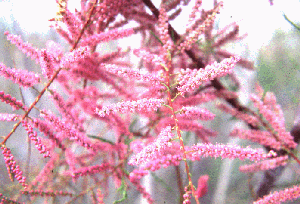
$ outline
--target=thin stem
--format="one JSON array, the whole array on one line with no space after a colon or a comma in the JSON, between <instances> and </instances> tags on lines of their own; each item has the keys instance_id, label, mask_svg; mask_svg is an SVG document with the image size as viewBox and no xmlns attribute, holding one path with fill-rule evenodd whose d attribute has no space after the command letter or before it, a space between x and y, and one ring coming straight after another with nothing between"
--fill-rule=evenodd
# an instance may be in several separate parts
<instances>
[{"instance_id":1,"label":"thin stem","mask_svg":"<svg viewBox=\"0 0 300 204\"><path fill-rule=\"evenodd\" d=\"M183 198L184 190L182 182L182 180L180 172L180 168L179 166L175 166L176 175L177 179L177 183L179 188L180 196L180 201L178 202L183 203Z\"/></svg>"},{"instance_id":2,"label":"thin stem","mask_svg":"<svg viewBox=\"0 0 300 204\"><path fill-rule=\"evenodd\" d=\"M190 186L192 191L192 195L194 196L197 203L198 204L199 204L199 201L197 196L195 192L194 186L193 186L190 172L189 167L187 161L187 154L185 150L185 148L178 123L175 112L173 106L172 98L170 89L167 90L168 98L168 103L172 113L172 117L174 121L176 130L179 140L181 148L183 158L185 165L186 172L189 182L189 186ZM167 59L167 68L169 69L166 69L166 84L169 88L170 84L170 72L172 65L172 63L170 59Z\"/></svg>"}]
</instances>

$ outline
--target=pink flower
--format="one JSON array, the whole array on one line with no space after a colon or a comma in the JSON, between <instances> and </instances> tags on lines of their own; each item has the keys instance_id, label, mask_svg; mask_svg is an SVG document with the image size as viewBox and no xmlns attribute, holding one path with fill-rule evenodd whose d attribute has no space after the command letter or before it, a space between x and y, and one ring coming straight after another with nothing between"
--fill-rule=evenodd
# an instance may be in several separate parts
<instances>
[{"instance_id":1,"label":"pink flower","mask_svg":"<svg viewBox=\"0 0 300 204\"><path fill-rule=\"evenodd\" d=\"M23 125L25 129L28 134L29 138L33 141L36 147L41 154L43 154L43 158L50 157L50 153L48 149L41 143L41 139L37 137L37 133L34 131L33 130L33 129L29 123L25 120L23 120L22 122L22 126Z\"/></svg>"},{"instance_id":2,"label":"pink flower","mask_svg":"<svg viewBox=\"0 0 300 204\"><path fill-rule=\"evenodd\" d=\"M51 55L46 51L48 50L42 49L40 53L40 66L41 64L42 73L47 80L51 79L54 73L56 67L55 65L55 61L52 55Z\"/></svg>"},{"instance_id":3,"label":"pink flower","mask_svg":"<svg viewBox=\"0 0 300 204\"><path fill-rule=\"evenodd\" d=\"M247 130L236 128L229 134L232 136L238 137L243 139L247 139L251 141L261 143L259 144L264 145L273 148L277 150L280 150L282 145L281 144L281 143L274 138L270 133L266 131L256 130Z\"/></svg>"},{"instance_id":4,"label":"pink flower","mask_svg":"<svg viewBox=\"0 0 300 204\"><path fill-rule=\"evenodd\" d=\"M268 154L264 153L263 149L252 149L249 147L243 148L233 144L226 144L228 145L220 144L212 145L214 144L207 144L199 143L197 144L192 146L188 152L188 158L192 160L192 161L199 160L201 156L202 157L216 157L214 158L221 157L222 159L227 158L232 159L239 158L240 160L249 159L252 161L256 161L265 159L276 155L275 152L271 151Z\"/></svg>"},{"instance_id":5,"label":"pink flower","mask_svg":"<svg viewBox=\"0 0 300 204\"><path fill-rule=\"evenodd\" d=\"M223 61L219 63L215 62L211 65L208 65L203 69L198 70L194 69L195 70L188 69L184 70L182 69L177 78L179 86L177 87L178 91L180 91L183 95L183 93L192 91L198 87L203 83L225 75L231 72L236 63L239 61L239 57L232 57L230 58L224 59Z\"/></svg>"},{"instance_id":6,"label":"pink flower","mask_svg":"<svg viewBox=\"0 0 300 204\"><path fill-rule=\"evenodd\" d=\"M206 109L202 108L192 107L182 107L178 115L180 118L191 119L197 119L206 121L209 120L213 120L215 116L216 115L212 113Z\"/></svg>"},{"instance_id":7,"label":"pink flower","mask_svg":"<svg viewBox=\"0 0 300 204\"><path fill-rule=\"evenodd\" d=\"M258 163L253 163L255 164L241 166L239 169L242 172L250 172L263 171L271 169L274 169L279 166L283 166L287 164L288 159L288 155L284 155L286 156L277 157L273 159L265 160Z\"/></svg>"},{"instance_id":8,"label":"pink flower","mask_svg":"<svg viewBox=\"0 0 300 204\"><path fill-rule=\"evenodd\" d=\"M290 200L290 201L296 199L300 197L300 186L292 186L294 187L283 189L285 190L280 191L276 191L254 202L253 204L277 204Z\"/></svg>"},{"instance_id":9,"label":"pink flower","mask_svg":"<svg viewBox=\"0 0 300 204\"><path fill-rule=\"evenodd\" d=\"M255 127L257 127L259 123L258 119L257 118L253 116L237 110L224 104L217 104L217 107L227 113L230 114L235 117L239 119L243 120L248 123L254 126Z\"/></svg>"},{"instance_id":10,"label":"pink flower","mask_svg":"<svg viewBox=\"0 0 300 204\"><path fill-rule=\"evenodd\" d=\"M199 12L198 9L201 4L198 3L200 2L196 3L192 13L191 13L189 22L193 22L193 24L189 26L189 24L186 30L185 34L185 38L183 42L181 42L177 49L184 53L184 50L189 50L193 44L197 41L200 35L204 33L204 31L212 25L216 17L216 14L219 13L220 8L223 6L223 2L221 2L214 8L213 12L210 13L205 15L205 19L201 18L204 16L199 15L198 19L194 17L196 16L196 12Z\"/></svg>"},{"instance_id":11,"label":"pink flower","mask_svg":"<svg viewBox=\"0 0 300 204\"><path fill-rule=\"evenodd\" d=\"M250 98L253 102L255 106L263 116L269 123L274 129L277 133L278 138L282 144L284 144L289 148L293 149L297 147L297 143L294 142L294 138L290 134L290 133L285 130L285 126L284 119L280 106L276 105L276 102L274 97L269 94L267 98L262 102L259 98L259 97L254 94L251 94Z\"/></svg>"},{"instance_id":12,"label":"pink flower","mask_svg":"<svg viewBox=\"0 0 300 204\"><path fill-rule=\"evenodd\" d=\"M16 178L22 186L26 189L28 185L24 182L26 182L26 178L23 176L23 172L20 169L19 165L16 165L16 162L14 161L14 157L11 152L10 149L4 146L1 146L3 157L4 155L4 160L8 171L10 175L13 174L14 178Z\"/></svg>"},{"instance_id":13,"label":"pink flower","mask_svg":"<svg viewBox=\"0 0 300 204\"><path fill-rule=\"evenodd\" d=\"M198 197L199 198L200 198L207 194L208 190L208 184L209 176L207 175L203 175L199 177L198 182L198 186L196 192L196 193Z\"/></svg>"},{"instance_id":14,"label":"pink flower","mask_svg":"<svg viewBox=\"0 0 300 204\"><path fill-rule=\"evenodd\" d=\"M103 107L102 110L96 110L96 112L99 116L104 117L105 115L109 115L111 113L121 112L122 113L132 112L135 110L139 111L140 112L147 112L156 111L162 105L163 101L162 99L158 99L152 98L148 99L144 98L136 101L132 101L120 102L116 104L113 104L106 106Z\"/></svg>"},{"instance_id":15,"label":"pink flower","mask_svg":"<svg viewBox=\"0 0 300 204\"><path fill-rule=\"evenodd\" d=\"M66 53L61 60L60 65L60 67L67 68L72 67L72 64L85 58L89 55L89 48L87 47L81 47L69 53Z\"/></svg>"},{"instance_id":16,"label":"pink flower","mask_svg":"<svg viewBox=\"0 0 300 204\"><path fill-rule=\"evenodd\" d=\"M0 75L4 76L6 78L11 80L15 83L26 88L31 87L40 82L40 78L37 74L33 72L29 72L26 70L16 69L7 67L2 63L0 63Z\"/></svg>"},{"instance_id":17,"label":"pink flower","mask_svg":"<svg viewBox=\"0 0 300 204\"><path fill-rule=\"evenodd\" d=\"M171 131L171 126L168 126L162 130L155 141L147 146L140 152L136 155L135 155L130 159L129 164L132 165L144 164L150 162L150 161L163 155L163 153L166 147L171 146L172 146L172 143L170 141L173 136L174 138L174 134Z\"/></svg>"},{"instance_id":18,"label":"pink flower","mask_svg":"<svg viewBox=\"0 0 300 204\"><path fill-rule=\"evenodd\" d=\"M100 42L105 42L115 40L129 36L135 33L134 29L133 28L129 28L129 29L118 30L116 29L98 34L96 34L82 40L81 45L81 46L85 46L88 45L92 47Z\"/></svg>"},{"instance_id":19,"label":"pink flower","mask_svg":"<svg viewBox=\"0 0 300 204\"><path fill-rule=\"evenodd\" d=\"M114 169L113 168L109 163L103 163L100 165L90 166L81 168L74 171L73 170L72 177L76 179L77 179L82 176L93 175L93 174L97 174L101 172L106 172Z\"/></svg>"},{"instance_id":20,"label":"pink flower","mask_svg":"<svg viewBox=\"0 0 300 204\"><path fill-rule=\"evenodd\" d=\"M32 47L32 45L31 44L26 42L24 43L21 38L22 37L15 35L11 34L7 31L3 33L6 35L7 35L7 39L12 43L16 45L19 49L20 50L24 53L31 57L31 59L32 59L36 60L37 64L39 61L39 50L36 48Z\"/></svg>"},{"instance_id":21,"label":"pink flower","mask_svg":"<svg viewBox=\"0 0 300 204\"><path fill-rule=\"evenodd\" d=\"M6 94L2 91L0 91L0 99L1 101L6 103L10 105L11 106L13 110L23 109L25 110L27 109L26 106L23 105L22 101L17 101L16 98L15 98L8 94Z\"/></svg>"},{"instance_id":22,"label":"pink flower","mask_svg":"<svg viewBox=\"0 0 300 204\"><path fill-rule=\"evenodd\" d=\"M15 114L1 113L0 114L0 121L15 121L20 117L22 116Z\"/></svg>"},{"instance_id":23,"label":"pink flower","mask_svg":"<svg viewBox=\"0 0 300 204\"><path fill-rule=\"evenodd\" d=\"M151 85L160 85L161 82L163 82L163 78L159 76L159 74L150 73L144 70L141 70L129 68L120 67L112 64L104 64L105 70L110 73L118 75L120 77L131 79L136 79L141 81L150 82L153 84Z\"/></svg>"}]
</instances>

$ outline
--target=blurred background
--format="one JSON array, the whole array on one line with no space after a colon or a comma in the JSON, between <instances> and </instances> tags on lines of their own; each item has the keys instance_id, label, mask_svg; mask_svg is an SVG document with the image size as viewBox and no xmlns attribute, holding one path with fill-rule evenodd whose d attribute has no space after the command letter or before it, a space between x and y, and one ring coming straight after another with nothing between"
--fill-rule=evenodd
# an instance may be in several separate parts
<instances>
[{"instance_id":1,"label":"blurred background","mask_svg":"<svg viewBox=\"0 0 300 204\"><path fill-rule=\"evenodd\" d=\"M300 20L299 14L300 2L295 0L286 1L274 0L274 5L270 6L269 0L224 0L224 7L219 15L215 26L221 28L235 20L240 26L240 35L247 33L247 37L238 43L229 45L225 48L255 62L256 71L248 71L239 67L235 68L235 72L241 81L242 103L250 105L248 94L254 91L254 85L257 80L266 91L274 92L284 112L286 123L286 127L288 131L292 128L296 110L298 106L300 94L300 84L297 80L300 76L300 50L300 31L295 29L289 22L284 19L283 14L287 15L290 20L296 23ZM23 0L1 0L0 5L0 61L8 66L31 70L40 73L40 68L35 62L28 58L13 45L9 43L3 33L8 30L13 34L21 35L21 38L39 48L44 48L47 41L52 40L65 46L65 52L69 49L67 45L49 26L50 24L48 20L54 17L57 10L55 0ZM193 165L192 170L195 185L199 176L207 173L210 177L208 194L200 199L201 203L250 203L252 200L247 181L251 176L239 172L238 167L245 162L206 158ZM34 147L31 149L30 166L26 166L28 157L28 151L31 147L27 145L26 133L20 127L14 136L7 143L21 167L30 178L29 172L38 172L47 161L39 156ZM150 183L147 188L151 191L158 203L167 203L176 202L177 189L172 188L176 183L175 171L171 166L168 170L162 169L146 179L145 183ZM257 147L257 145L243 140L228 138L228 134L235 125L244 125L230 119L231 117L208 105L211 110L218 115L214 121L206 124L219 132L219 136L212 142L233 143L245 146ZM1 76L0 81L0 90L12 95L19 100L23 97L28 106L38 94L34 91L21 89ZM0 193L16 198L14 192L20 188L16 182L8 187L6 183L10 183L2 156L0 156ZM278 190L296 183L299 179L295 171L294 163L290 163L277 184ZM190 7L184 9L180 22L170 22L179 33L183 32L182 22L187 22ZM0 122L1 135L7 135L14 124ZM132 45L133 49L139 47L138 40L120 41L120 46ZM117 41L98 48L106 52L115 50ZM0 113L12 113L11 107L0 102ZM252 175L251 182L255 187L261 179L262 173ZM71 11L79 7L79 1L69 0L69 7ZM203 8L212 8L214 1L203 1ZM154 4L159 7L161 1L153 0ZM133 203L132 197L122 203ZM47 105L48 101L41 101L39 105ZM181 165L182 175L184 175L184 169ZM115 195L111 195L109 199L114 199ZM145 202L136 200L135 203ZM111 200L107 200L107 203L112 203ZM130 196L138 195L134 193Z\"/></svg>"}]
</instances>

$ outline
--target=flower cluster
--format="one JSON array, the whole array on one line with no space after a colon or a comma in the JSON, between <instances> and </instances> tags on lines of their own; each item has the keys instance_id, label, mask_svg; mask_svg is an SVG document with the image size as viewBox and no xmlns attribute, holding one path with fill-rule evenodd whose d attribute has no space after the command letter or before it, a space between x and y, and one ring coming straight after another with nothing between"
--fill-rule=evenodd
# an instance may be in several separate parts
<instances>
[{"instance_id":1,"label":"flower cluster","mask_svg":"<svg viewBox=\"0 0 300 204\"><path fill-rule=\"evenodd\" d=\"M50 153L48 149L41 143L41 139L37 137L37 133L35 131L34 132L32 127L27 121L23 120L22 122L22 126L23 125L25 129L28 134L29 138L33 141L36 147L41 154L43 154L43 158L50 157Z\"/></svg>"},{"instance_id":2,"label":"flower cluster","mask_svg":"<svg viewBox=\"0 0 300 204\"><path fill-rule=\"evenodd\" d=\"M258 163L253 164L249 165L245 165L240 167L240 171L245 172L250 172L261 171L265 170L274 169L279 166L283 166L287 164L288 157L286 154L285 156L277 157L273 159L265 160Z\"/></svg>"},{"instance_id":3,"label":"flower cluster","mask_svg":"<svg viewBox=\"0 0 300 204\"><path fill-rule=\"evenodd\" d=\"M207 120L213 120L215 116L215 115L210 112L206 109L191 107L182 107L182 108L179 114L177 115L180 117L188 119L198 119L206 121Z\"/></svg>"},{"instance_id":4,"label":"flower cluster","mask_svg":"<svg viewBox=\"0 0 300 204\"><path fill-rule=\"evenodd\" d=\"M11 152L10 149L4 146L1 146L3 157L4 155L4 159L7 169L7 170L10 176L12 174L14 178L16 178L19 182L25 189L27 188L26 179L23 175L23 173L20 169L19 165L16 165L16 161L14 161L14 157Z\"/></svg>"},{"instance_id":5,"label":"flower cluster","mask_svg":"<svg viewBox=\"0 0 300 204\"><path fill-rule=\"evenodd\" d=\"M166 148L172 146L172 144L170 141L173 136L174 138L174 134L171 131L171 126L168 126L162 130L155 141L144 148L143 149L143 150L136 155L133 156L129 162L129 164L134 165L136 165L146 163L152 160L161 156L163 156L162 155Z\"/></svg>"},{"instance_id":6,"label":"flower cluster","mask_svg":"<svg viewBox=\"0 0 300 204\"><path fill-rule=\"evenodd\" d=\"M156 111L162 105L163 101L162 99L158 99L152 98L148 99L144 98L136 101L132 101L120 102L119 103L106 106L102 107L102 110L98 111L96 109L97 114L101 117L105 117L103 116L108 115L111 113L115 113L119 112L123 113L132 112L135 110L137 110L140 112L147 112Z\"/></svg>"},{"instance_id":7,"label":"flower cluster","mask_svg":"<svg viewBox=\"0 0 300 204\"><path fill-rule=\"evenodd\" d=\"M10 105L11 106L13 110L23 109L26 110L26 108L21 101L17 101L16 98L15 98L8 94L6 94L2 91L0 91L0 99L1 101L6 103Z\"/></svg>"},{"instance_id":8,"label":"flower cluster","mask_svg":"<svg viewBox=\"0 0 300 204\"><path fill-rule=\"evenodd\" d=\"M278 192L276 191L260 199L253 203L254 204L260 204L275 203L279 203L284 202L289 200L293 200L299 198L300 196L300 186L294 186L290 188L288 188Z\"/></svg>"},{"instance_id":9,"label":"flower cluster","mask_svg":"<svg viewBox=\"0 0 300 204\"><path fill-rule=\"evenodd\" d=\"M27 70L23 70L11 68L6 67L3 63L0 63L0 75L1 75L11 80L15 83L19 84L21 86L25 87L25 88L34 86L36 84L40 82L40 78L37 74L32 72L28 72Z\"/></svg>"},{"instance_id":10,"label":"flower cluster","mask_svg":"<svg viewBox=\"0 0 300 204\"><path fill-rule=\"evenodd\" d=\"M285 130L284 118L280 108L276 103L274 97L270 98L270 97L265 98L264 102L259 99L257 95L251 94L251 99L256 107L260 110L259 111L267 121L271 124L272 128L277 132L278 136L277 140L278 140L283 144L292 149L296 148L297 144L295 143L293 138L290 134L290 133ZM269 99L270 101L267 100Z\"/></svg>"},{"instance_id":11,"label":"flower cluster","mask_svg":"<svg viewBox=\"0 0 300 204\"><path fill-rule=\"evenodd\" d=\"M272 157L276 155L274 151L270 151L269 153L264 153L263 149L257 149L255 150L249 147L243 148L236 145L230 144L226 145L222 144L215 144L217 145L210 144L206 144L198 143L200 144L193 145L191 148L190 152L188 153L188 157L192 160L199 160L200 156L207 157L215 157L213 158L221 157L222 159L226 158L233 159L238 158L241 160L248 159L252 161L257 161Z\"/></svg>"},{"instance_id":12,"label":"flower cluster","mask_svg":"<svg viewBox=\"0 0 300 204\"><path fill-rule=\"evenodd\" d=\"M228 59L225 59L221 62L219 63L215 62L211 65L207 65L204 70L190 70L192 69L181 70L181 71L177 78L179 85L177 89L182 93L193 91L196 87L198 87L205 82L215 79L216 77L220 77L225 75L231 72L236 63L238 62L240 58L238 57L232 57Z\"/></svg>"},{"instance_id":13,"label":"flower cluster","mask_svg":"<svg viewBox=\"0 0 300 204\"><path fill-rule=\"evenodd\" d=\"M60 196L68 196L72 197L73 195L71 193L62 191L50 191L36 190L38 191L34 190L25 190L27 191L22 191L22 194L26 195L39 196L49 196L53 197Z\"/></svg>"}]
</instances>

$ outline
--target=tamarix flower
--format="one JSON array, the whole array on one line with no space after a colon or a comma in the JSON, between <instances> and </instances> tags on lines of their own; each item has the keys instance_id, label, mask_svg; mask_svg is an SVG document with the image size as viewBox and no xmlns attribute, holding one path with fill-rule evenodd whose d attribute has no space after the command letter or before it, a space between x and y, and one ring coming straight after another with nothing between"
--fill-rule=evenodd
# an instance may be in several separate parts
<instances>
[{"instance_id":1,"label":"tamarix flower","mask_svg":"<svg viewBox=\"0 0 300 204\"><path fill-rule=\"evenodd\" d=\"M23 41L20 36L15 35L11 34L7 31L3 33L6 35L7 35L7 39L12 43L16 45L19 49L20 50L25 54L31 57L31 59L35 59L38 64L39 58L39 51L38 49L33 47L30 43L24 42Z\"/></svg>"},{"instance_id":2,"label":"tamarix flower","mask_svg":"<svg viewBox=\"0 0 300 204\"><path fill-rule=\"evenodd\" d=\"M85 39L81 42L81 45L83 46L90 45L88 46L93 46L99 43L100 42L105 42L113 40L115 40L132 35L136 31L132 28L128 28L130 29L117 30L117 29L111 31L105 32L98 34L96 34Z\"/></svg>"},{"instance_id":3,"label":"tamarix flower","mask_svg":"<svg viewBox=\"0 0 300 204\"><path fill-rule=\"evenodd\" d=\"M22 125L23 125L25 129L28 134L29 138L33 141L36 147L41 154L43 154L43 158L50 157L50 153L48 149L41 143L41 139L37 137L37 133L34 131L33 130L32 126L25 120L22 121Z\"/></svg>"},{"instance_id":4,"label":"tamarix flower","mask_svg":"<svg viewBox=\"0 0 300 204\"><path fill-rule=\"evenodd\" d=\"M72 177L76 179L77 179L82 176L92 175L95 174L108 171L109 170L113 170L113 167L108 163L103 163L100 165L90 166L81 168L76 170L72 172Z\"/></svg>"},{"instance_id":5,"label":"tamarix flower","mask_svg":"<svg viewBox=\"0 0 300 204\"><path fill-rule=\"evenodd\" d=\"M276 191L260 199L253 203L254 204L279 204L279 203L296 199L300 197L300 186L292 186L294 187L284 189L284 190L278 192Z\"/></svg>"},{"instance_id":6,"label":"tamarix flower","mask_svg":"<svg viewBox=\"0 0 300 204\"><path fill-rule=\"evenodd\" d=\"M254 94L251 94L250 98L253 102L255 107L257 107L259 111L262 115L269 123L272 127L277 133L276 135L278 136L276 139L280 140L281 143L286 145L287 147L292 149L296 148L297 144L297 143L294 142L294 138L290 134L290 133L285 130L284 119L284 118L281 113L281 110L279 106L274 106L274 104L270 104L269 101L267 103L260 100L259 97Z\"/></svg>"},{"instance_id":7,"label":"tamarix flower","mask_svg":"<svg viewBox=\"0 0 300 204\"><path fill-rule=\"evenodd\" d=\"M192 91L198 87L203 83L225 75L232 72L232 70L236 63L239 61L239 57L235 56L233 57L224 59L223 61L219 63L215 62L213 64L209 65L206 66L205 69L196 70L186 69L187 70L182 69L177 78L179 86L176 88L182 93Z\"/></svg>"},{"instance_id":8,"label":"tamarix flower","mask_svg":"<svg viewBox=\"0 0 300 204\"><path fill-rule=\"evenodd\" d=\"M275 152L273 151L268 152L270 153L264 153L263 149L253 149L249 147L243 148L233 144L217 144L215 145L211 144L207 144L199 143L197 144L192 146L188 152L188 158L192 160L192 161L199 160L201 156L202 157L216 157L214 158L221 157L222 159L226 158L233 159L238 158L241 160L248 159L252 161L257 161L272 157L272 156L276 156Z\"/></svg>"},{"instance_id":9,"label":"tamarix flower","mask_svg":"<svg viewBox=\"0 0 300 204\"><path fill-rule=\"evenodd\" d=\"M250 141L261 143L259 144L263 145L279 150L281 149L281 143L274 138L270 133L266 131L256 130L248 130L236 128L230 133L231 136L235 136L244 139L252 140Z\"/></svg>"},{"instance_id":10,"label":"tamarix flower","mask_svg":"<svg viewBox=\"0 0 300 204\"><path fill-rule=\"evenodd\" d=\"M6 94L2 91L0 91L0 99L1 101L6 103L10 105L11 106L13 110L23 109L27 109L26 108L21 101L17 101L16 98L15 98L8 94Z\"/></svg>"},{"instance_id":11,"label":"tamarix flower","mask_svg":"<svg viewBox=\"0 0 300 204\"><path fill-rule=\"evenodd\" d=\"M36 84L40 82L40 78L37 73L31 72L26 71L28 70L16 69L7 67L2 63L0 63L0 75L4 76L6 78L11 80L15 83L23 87L28 88L26 87L31 87Z\"/></svg>"},{"instance_id":12,"label":"tamarix flower","mask_svg":"<svg viewBox=\"0 0 300 204\"><path fill-rule=\"evenodd\" d=\"M206 121L207 120L213 120L215 116L215 115L206 109L202 108L192 107L182 107L182 108L179 113L178 116L186 119L198 119Z\"/></svg>"},{"instance_id":13,"label":"tamarix flower","mask_svg":"<svg viewBox=\"0 0 300 204\"><path fill-rule=\"evenodd\" d=\"M25 189L27 188L27 184L25 183L26 179L23 175L23 173L24 172L20 171L20 168L18 164L17 166L15 160L14 162L14 157L11 152L10 149L4 146L1 146L2 151L3 149L2 154L3 154L6 166L9 173L9 174L13 174L14 176Z\"/></svg>"},{"instance_id":14,"label":"tamarix flower","mask_svg":"<svg viewBox=\"0 0 300 204\"><path fill-rule=\"evenodd\" d=\"M159 85L161 81L162 83L162 78L157 74L150 73L144 70L132 69L127 68L123 67L119 67L115 65L111 64L103 64L103 67L104 65L106 71L110 73L115 74L121 77L125 78L141 80L144 81L153 83L151 84L153 85Z\"/></svg>"},{"instance_id":15,"label":"tamarix flower","mask_svg":"<svg viewBox=\"0 0 300 204\"><path fill-rule=\"evenodd\" d=\"M152 98L148 99L144 98L136 101L132 101L120 102L116 104L112 104L107 106L102 107L102 110L99 111L97 108L96 112L99 116L104 117L105 115L109 115L111 113L115 113L119 112L122 113L133 112L136 110L138 110L140 112L147 112L156 111L162 105L163 101L162 99L158 99Z\"/></svg>"},{"instance_id":16,"label":"tamarix flower","mask_svg":"<svg viewBox=\"0 0 300 204\"><path fill-rule=\"evenodd\" d=\"M272 159L266 160L256 163L249 165L245 165L240 167L239 170L242 172L251 172L262 171L267 170L274 169L279 166L283 166L287 164L288 159L288 155L284 155L286 156L277 157Z\"/></svg>"},{"instance_id":17,"label":"tamarix flower","mask_svg":"<svg viewBox=\"0 0 300 204\"><path fill-rule=\"evenodd\" d=\"M171 126L168 126L162 130L155 141L147 146L140 152L136 155L135 155L130 159L129 164L133 165L144 164L151 161L152 160L163 155L163 153L166 147L171 146L172 146L172 143L170 141L173 136L174 138L174 135L171 131Z\"/></svg>"},{"instance_id":18,"label":"tamarix flower","mask_svg":"<svg viewBox=\"0 0 300 204\"><path fill-rule=\"evenodd\" d=\"M208 184L209 176L207 175L203 175L199 177L198 181L198 185L196 193L197 193L198 198L200 198L206 195L208 191Z\"/></svg>"}]
</instances>

